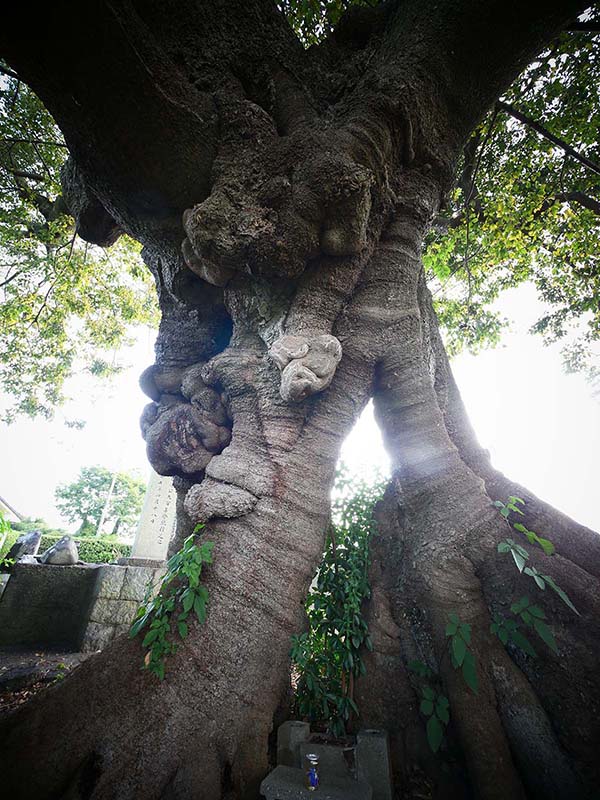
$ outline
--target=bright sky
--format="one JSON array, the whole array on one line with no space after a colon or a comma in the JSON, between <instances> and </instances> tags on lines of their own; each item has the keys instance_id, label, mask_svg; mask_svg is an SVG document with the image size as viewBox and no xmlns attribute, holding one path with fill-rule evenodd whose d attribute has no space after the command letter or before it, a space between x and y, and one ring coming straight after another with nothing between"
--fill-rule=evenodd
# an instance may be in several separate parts
<instances>
[{"instance_id":1,"label":"bright sky","mask_svg":"<svg viewBox=\"0 0 600 800\"><path fill-rule=\"evenodd\" d=\"M558 346L544 347L539 337L529 336L526 331L541 313L531 286L507 291L497 306L502 313L514 321L511 332L505 336L503 347L476 356L461 356L453 361L454 371L473 424L483 446L489 449L495 466L577 520L600 532L599 473L600 435L600 402L582 376L563 374ZM81 467L96 464L115 469L149 471L137 421L146 399L137 386L138 375L153 359L153 331L144 332L125 357L132 366L109 385L86 378L75 378L68 388L73 399L54 422L21 420L8 427L0 426L3 457L0 461L0 492L22 515L45 518L49 523L69 527L54 508L54 491L57 485L75 479ZM389 463L369 407L343 448L343 457L352 470L366 475L376 467L387 470ZM63 418L87 420L84 430L68 429Z\"/></svg>"}]
</instances>

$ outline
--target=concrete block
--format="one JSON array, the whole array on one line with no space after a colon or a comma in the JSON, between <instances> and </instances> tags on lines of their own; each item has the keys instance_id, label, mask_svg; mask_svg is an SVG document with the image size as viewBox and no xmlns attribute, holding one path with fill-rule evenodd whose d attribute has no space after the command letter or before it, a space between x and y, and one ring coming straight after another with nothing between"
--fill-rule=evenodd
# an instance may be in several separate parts
<instances>
[{"instance_id":1,"label":"concrete block","mask_svg":"<svg viewBox=\"0 0 600 800\"><path fill-rule=\"evenodd\" d=\"M129 557L121 557L117 559L117 563L122 566L129 566L144 567L154 569L164 568L167 560L159 559L133 557Z\"/></svg>"},{"instance_id":2,"label":"concrete block","mask_svg":"<svg viewBox=\"0 0 600 800\"><path fill-rule=\"evenodd\" d=\"M356 755L358 778L368 783L373 788L373 800L393 800L392 778L390 761L388 737L386 732L382 730L366 729L358 732L357 736Z\"/></svg>"},{"instance_id":3,"label":"concrete block","mask_svg":"<svg viewBox=\"0 0 600 800\"><path fill-rule=\"evenodd\" d=\"M363 781L357 781L347 778L337 778L325 779L319 770L319 788L313 793L309 793L305 787L305 773L303 769L280 765L263 780L260 787L261 794L268 800L306 800L311 796L318 800L372 800L372 789Z\"/></svg>"},{"instance_id":4,"label":"concrete block","mask_svg":"<svg viewBox=\"0 0 600 800\"><path fill-rule=\"evenodd\" d=\"M116 628L112 625L90 622L87 627L82 641L81 650L84 652L93 652L104 649L110 643L114 637Z\"/></svg>"},{"instance_id":5,"label":"concrete block","mask_svg":"<svg viewBox=\"0 0 600 800\"><path fill-rule=\"evenodd\" d=\"M337 777L343 779L352 777L341 747L327 744L317 744L309 741L299 744L300 762L299 766L303 768L305 764L305 758L308 753L315 753L319 758L319 775L323 778L329 780Z\"/></svg>"},{"instance_id":6,"label":"concrete block","mask_svg":"<svg viewBox=\"0 0 600 800\"><path fill-rule=\"evenodd\" d=\"M113 599L117 599L120 597L125 577L127 571L125 567L114 565L102 565L98 570L98 574L95 593L97 597L103 597Z\"/></svg>"},{"instance_id":7,"label":"concrete block","mask_svg":"<svg viewBox=\"0 0 600 800\"><path fill-rule=\"evenodd\" d=\"M310 736L310 726L308 723L294 720L288 720L279 726L277 736L277 764L292 767L301 767L302 765L300 760L299 747L303 743L307 742Z\"/></svg>"},{"instance_id":8,"label":"concrete block","mask_svg":"<svg viewBox=\"0 0 600 800\"><path fill-rule=\"evenodd\" d=\"M24 645L64 647L75 651L79 649L87 624L96 582L98 566L82 564L63 566L43 564L24 564L16 563L13 568L10 579L0 600L0 645Z\"/></svg>"},{"instance_id":9,"label":"concrete block","mask_svg":"<svg viewBox=\"0 0 600 800\"><path fill-rule=\"evenodd\" d=\"M140 604L133 600L113 599L99 597L94 604L91 610L89 617L90 621L103 624L118 625L125 625L131 622Z\"/></svg>"},{"instance_id":10,"label":"concrete block","mask_svg":"<svg viewBox=\"0 0 600 800\"><path fill-rule=\"evenodd\" d=\"M133 600L139 602L144 598L149 580L154 582L154 569L134 566L128 566L126 569L126 575L123 583L121 595L122 599Z\"/></svg>"}]
</instances>

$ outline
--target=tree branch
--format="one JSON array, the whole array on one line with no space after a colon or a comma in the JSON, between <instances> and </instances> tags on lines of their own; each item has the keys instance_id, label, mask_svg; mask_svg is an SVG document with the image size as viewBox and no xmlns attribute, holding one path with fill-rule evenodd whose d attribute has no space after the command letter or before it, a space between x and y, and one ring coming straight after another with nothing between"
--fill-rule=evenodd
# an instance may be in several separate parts
<instances>
[{"instance_id":1,"label":"tree branch","mask_svg":"<svg viewBox=\"0 0 600 800\"><path fill-rule=\"evenodd\" d=\"M3 74L16 80L20 80L20 79L17 73L1 65L0 66L0 74Z\"/></svg>"},{"instance_id":2,"label":"tree branch","mask_svg":"<svg viewBox=\"0 0 600 800\"><path fill-rule=\"evenodd\" d=\"M576 150L570 145L562 139L552 133L546 128L532 118L516 109L512 106L502 101L498 101L495 106L534 130L541 136L554 144L577 161L595 173L600 175L600 165L594 162Z\"/></svg>"},{"instance_id":3,"label":"tree branch","mask_svg":"<svg viewBox=\"0 0 600 800\"><path fill-rule=\"evenodd\" d=\"M565 31L570 32L579 32L596 33L600 33L600 23L597 21L592 21L588 22L582 21L576 21L578 22L570 23L565 29Z\"/></svg>"},{"instance_id":4,"label":"tree branch","mask_svg":"<svg viewBox=\"0 0 600 800\"><path fill-rule=\"evenodd\" d=\"M0 141L12 143L36 144L41 145L58 147L68 149L66 144L49 140L43 140L32 138L0 137Z\"/></svg>"},{"instance_id":5,"label":"tree branch","mask_svg":"<svg viewBox=\"0 0 600 800\"><path fill-rule=\"evenodd\" d=\"M539 213L543 213L549 209L557 202L573 202L578 204L593 212L595 215L600 216L600 201L580 191L571 191L569 192L563 192L546 199L540 208Z\"/></svg>"},{"instance_id":6,"label":"tree branch","mask_svg":"<svg viewBox=\"0 0 600 800\"><path fill-rule=\"evenodd\" d=\"M45 179L41 174L32 172L9 168L7 168L8 172L16 178L20 178L25 179L36 181L42 181Z\"/></svg>"}]
</instances>

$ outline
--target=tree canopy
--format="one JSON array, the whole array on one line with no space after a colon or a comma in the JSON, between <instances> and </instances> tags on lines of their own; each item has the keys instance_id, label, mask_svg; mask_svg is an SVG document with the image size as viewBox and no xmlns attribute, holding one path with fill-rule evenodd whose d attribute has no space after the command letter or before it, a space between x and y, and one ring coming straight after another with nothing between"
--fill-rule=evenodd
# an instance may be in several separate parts
<instances>
[{"instance_id":1,"label":"tree canopy","mask_svg":"<svg viewBox=\"0 0 600 800\"><path fill-rule=\"evenodd\" d=\"M120 367L114 353L129 340L133 324L157 324L155 291L150 276L139 258L139 245L124 236L109 251L89 244L77 237L71 216L61 193L60 172L68 153L62 134L36 95L10 70L0 65L0 330L0 388L5 394L1 416L9 421L17 414L52 416L53 410L64 401L64 383L75 372L86 371L98 376L114 374Z\"/></svg>"},{"instance_id":2,"label":"tree canopy","mask_svg":"<svg viewBox=\"0 0 600 800\"><path fill-rule=\"evenodd\" d=\"M600 144L600 59L597 44L600 27L600 10L596 3L536 58L487 115L466 143L457 174L455 187L428 238L425 262L436 308L450 356L464 349L474 352L498 344L509 321L489 307L504 290L531 281L547 310L531 329L549 342L563 340L564 366L570 371L584 371L593 380L597 380L600 332ZM349 6L374 5L364 0L326 0L317 4L306 0L282 0L281 7L306 46L314 45L329 33Z\"/></svg>"},{"instance_id":3,"label":"tree canopy","mask_svg":"<svg viewBox=\"0 0 600 800\"><path fill-rule=\"evenodd\" d=\"M73 523L81 522L79 533L92 535L96 533L101 520L103 510L108 501L107 509L104 519L105 524L112 524L112 533L128 533L136 523L141 510L146 487L145 482L134 475L125 472L113 473L103 466L82 467L77 481L57 487L55 492L57 508L66 519Z\"/></svg>"},{"instance_id":4,"label":"tree canopy","mask_svg":"<svg viewBox=\"0 0 600 800\"><path fill-rule=\"evenodd\" d=\"M532 281L547 310L532 329L547 341L564 340L565 367L597 377L600 330L600 272L597 260L600 242L600 162L599 123L600 61L595 43L600 13L594 6L571 29L562 33L526 70L488 114L465 145L454 188L428 238L425 261L437 311L450 354L497 345L508 322L490 307L505 289ZM64 400L64 381L78 370L109 376L120 369L114 353L127 342L133 324L157 324L154 288L138 256L138 245L125 236L107 250L79 240L61 194L60 171L68 153L62 134L40 101L12 70L0 65L0 176L4 196L0 202L0 325L4 334L0 350L0 387L12 401L2 412L8 421L19 413L49 416ZM285 0L280 5L305 46L312 46L328 35L348 6L371 4L335 0L319 3Z\"/></svg>"},{"instance_id":5,"label":"tree canopy","mask_svg":"<svg viewBox=\"0 0 600 800\"><path fill-rule=\"evenodd\" d=\"M565 362L569 369L585 369L592 377L597 374L598 341L600 337L600 146L600 59L594 27L600 27L598 9L585 14L586 23L562 33L525 71L486 116L465 147L455 190L429 238L426 260L437 309L451 354L465 346L473 350L498 342L505 321L488 308L504 289L531 281L548 310L532 329L550 341L563 339Z\"/></svg>"}]
</instances>

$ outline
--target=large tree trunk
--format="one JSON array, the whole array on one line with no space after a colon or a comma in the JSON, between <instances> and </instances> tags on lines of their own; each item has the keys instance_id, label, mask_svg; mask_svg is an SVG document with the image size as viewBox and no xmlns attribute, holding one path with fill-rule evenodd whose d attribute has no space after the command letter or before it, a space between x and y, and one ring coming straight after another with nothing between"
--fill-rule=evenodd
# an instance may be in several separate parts
<instances>
[{"instance_id":1,"label":"large tree trunk","mask_svg":"<svg viewBox=\"0 0 600 800\"><path fill-rule=\"evenodd\" d=\"M2 777L10 798L253 798L267 767L267 737L287 682L290 635L302 627L302 602L322 549L335 463L341 444L370 396L374 397L396 474L383 511L373 606L374 652L370 677L361 690L369 717L392 731L397 774L406 789L418 764L433 782L442 774L424 753L417 695L404 665L417 654L437 669L450 700L456 769L444 783L480 797L583 797L596 776L590 736L597 730L597 681L590 658L597 652L598 548L592 536L526 495L532 528L555 539L560 555L552 558L553 574L583 613L576 620L550 601L561 654L530 663L489 635L489 616L510 604L513 576L495 548L507 530L490 499L503 498L511 486L492 469L475 443L450 374L424 282L420 253L424 235L450 184L460 146L472 127L528 60L581 8L581 3L528 3L515 23L500 2L478 3L407 1L349 13L325 44L305 52L268 0L207 5L187 1L96 3L91 27L62 2L31 20L15 9L11 37L0 34L1 50L48 105L65 133L72 157L64 173L65 194L83 237L107 245L124 230L143 242L146 262L156 278L162 313L155 363L141 383L153 401L141 417L150 460L159 473L173 475L178 489L179 541L200 521L215 544L215 562L206 575L211 604L206 625L195 627L168 665L164 684L140 669L143 652L138 641L120 640L3 723ZM479 696L471 695L444 656L446 615L453 610L470 623L480 682Z\"/></svg>"}]
</instances>

